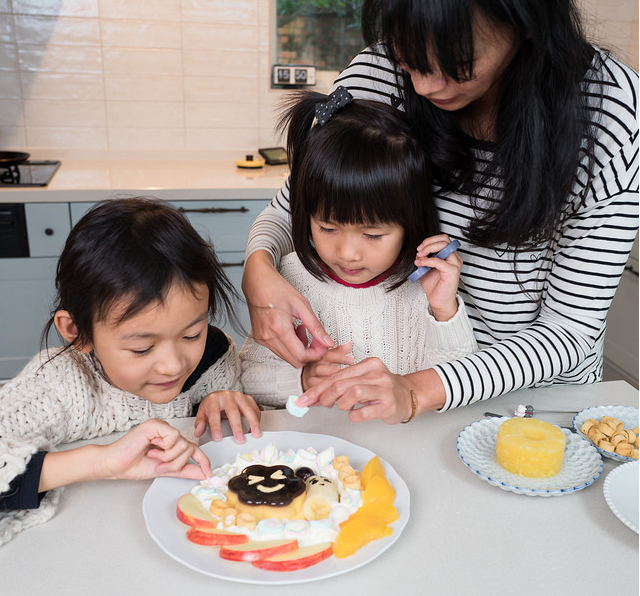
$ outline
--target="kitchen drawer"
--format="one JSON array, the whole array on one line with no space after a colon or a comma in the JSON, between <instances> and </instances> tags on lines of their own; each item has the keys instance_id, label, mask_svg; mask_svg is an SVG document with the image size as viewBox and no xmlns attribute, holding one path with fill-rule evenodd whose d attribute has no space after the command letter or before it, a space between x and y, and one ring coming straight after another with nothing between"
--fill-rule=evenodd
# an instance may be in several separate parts
<instances>
[{"instance_id":1,"label":"kitchen drawer","mask_svg":"<svg viewBox=\"0 0 640 596\"><path fill-rule=\"evenodd\" d=\"M0 311L0 379L7 379L16 375L39 350L42 331L50 315L55 295L55 275L57 258L17 258L0 260L0 303L3 307ZM57 346L61 344L56 332L51 332L49 339L49 346Z\"/></svg>"},{"instance_id":2,"label":"kitchen drawer","mask_svg":"<svg viewBox=\"0 0 640 596\"><path fill-rule=\"evenodd\" d=\"M228 251L244 251L249 230L253 222L259 214L268 204L270 200L217 200L215 201L172 201L171 203L183 211L194 227L201 235L212 242L217 253ZM94 203L71 203L71 224L75 224Z\"/></svg>"},{"instance_id":3,"label":"kitchen drawer","mask_svg":"<svg viewBox=\"0 0 640 596\"><path fill-rule=\"evenodd\" d=\"M231 201L179 201L172 203L184 212L196 230L204 237L212 241L217 253L228 251L244 251L249 230L253 222L269 201L261 200L235 200Z\"/></svg>"},{"instance_id":4,"label":"kitchen drawer","mask_svg":"<svg viewBox=\"0 0 640 596\"><path fill-rule=\"evenodd\" d=\"M29 253L31 257L55 257L61 253L70 229L69 205L65 203L25 203L25 215L29 247Z\"/></svg>"}]
</instances>

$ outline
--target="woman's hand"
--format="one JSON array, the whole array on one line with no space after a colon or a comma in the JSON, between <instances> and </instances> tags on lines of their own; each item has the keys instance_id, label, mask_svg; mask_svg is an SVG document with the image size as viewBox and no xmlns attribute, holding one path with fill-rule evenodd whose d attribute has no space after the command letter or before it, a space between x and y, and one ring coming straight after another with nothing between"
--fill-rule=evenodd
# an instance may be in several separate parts
<instances>
[{"instance_id":1,"label":"woman's hand","mask_svg":"<svg viewBox=\"0 0 640 596\"><path fill-rule=\"evenodd\" d=\"M458 307L456 296L458 288L460 273L463 261L456 250L444 260L428 256L441 250L450 242L450 238L445 234L441 234L424 239L418 248L415 263L418 267L424 266L432 268L424 275L419 280L427 297L434 317L439 321L446 321L453 317L457 311Z\"/></svg>"},{"instance_id":2,"label":"woman's hand","mask_svg":"<svg viewBox=\"0 0 640 596\"><path fill-rule=\"evenodd\" d=\"M413 410L412 389L415 393L417 400L416 413L442 408L445 404L445 389L435 369L428 369L405 375L392 374L379 358L368 358L352 366L342 369L304 393L295 403L301 406L321 405L330 408L335 405L342 410L349 411L350 421L357 422L374 419L380 419L389 424L405 421L411 417Z\"/></svg>"},{"instance_id":3,"label":"woman's hand","mask_svg":"<svg viewBox=\"0 0 640 596\"><path fill-rule=\"evenodd\" d=\"M331 409L335 404L340 410L349 411L349 419L356 422L379 418L390 425L410 418L412 411L412 400L410 392L415 387L401 375L392 374L379 358L368 358L354 365L336 372L330 377L305 392L296 402L300 406L310 406L318 404Z\"/></svg>"},{"instance_id":4,"label":"woman's hand","mask_svg":"<svg viewBox=\"0 0 640 596\"><path fill-rule=\"evenodd\" d=\"M352 347L351 342L337 347L327 350L320 360L316 362L306 364L303 369L302 376L302 386L305 391L317 385L341 369L343 365L354 365L354 359L351 353Z\"/></svg>"},{"instance_id":5,"label":"woman's hand","mask_svg":"<svg viewBox=\"0 0 640 596\"><path fill-rule=\"evenodd\" d=\"M299 368L322 357L328 348L334 345L332 340L321 325L311 309L308 301L279 274L272 264L271 257L266 251L256 251L247 258L245 265L242 286L249 309L251 320L251 332L255 340L266 347L294 367ZM301 321L312 336L312 341L308 347L296 334L294 324L296 319Z\"/></svg>"},{"instance_id":6,"label":"woman's hand","mask_svg":"<svg viewBox=\"0 0 640 596\"><path fill-rule=\"evenodd\" d=\"M249 425L252 436L261 437L260 418L260 410L253 398L238 391L217 391L209 394L202 400L199 406L195 422L195 437L203 436L208 424L213 441L220 441L222 438L221 421L223 413L228 420L236 442L241 443L246 442L242 425L242 416L246 419Z\"/></svg>"},{"instance_id":7,"label":"woman's hand","mask_svg":"<svg viewBox=\"0 0 640 596\"><path fill-rule=\"evenodd\" d=\"M102 466L105 471L104 478L138 480L166 476L200 480L212 475L210 461L197 445L183 437L180 432L165 421L154 419L150 419L133 428L122 437L109 445L101 447ZM196 463L188 463L191 458Z\"/></svg>"}]
</instances>

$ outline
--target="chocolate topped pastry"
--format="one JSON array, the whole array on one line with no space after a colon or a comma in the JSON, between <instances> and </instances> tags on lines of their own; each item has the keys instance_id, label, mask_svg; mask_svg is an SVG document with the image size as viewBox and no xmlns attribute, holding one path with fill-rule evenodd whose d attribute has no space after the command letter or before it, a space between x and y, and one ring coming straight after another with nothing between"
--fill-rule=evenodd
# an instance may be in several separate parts
<instances>
[{"instance_id":1,"label":"chocolate topped pastry","mask_svg":"<svg viewBox=\"0 0 640 596\"><path fill-rule=\"evenodd\" d=\"M290 467L283 465L270 466L252 465L244 469L242 473L230 479L228 483L229 491L236 493L239 502L251 506L266 505L276 507L283 507L291 504L294 499L305 492L305 482L299 477L294 472Z\"/></svg>"}]
</instances>

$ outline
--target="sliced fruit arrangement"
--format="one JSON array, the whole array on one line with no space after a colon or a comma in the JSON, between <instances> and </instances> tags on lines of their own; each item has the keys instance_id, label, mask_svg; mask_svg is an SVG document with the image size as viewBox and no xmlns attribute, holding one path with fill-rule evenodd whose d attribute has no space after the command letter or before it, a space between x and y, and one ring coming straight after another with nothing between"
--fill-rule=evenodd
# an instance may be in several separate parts
<instances>
[{"instance_id":1,"label":"sliced fruit arrangement","mask_svg":"<svg viewBox=\"0 0 640 596\"><path fill-rule=\"evenodd\" d=\"M370 542L391 535L392 529L389 525L398 519L398 513L393 504L396 496L395 490L388 480L382 463L376 455L365 466L359 476L363 505L340 525L340 529L334 543L329 542L300 547L296 539L252 540L245 534L218 528L221 517L212 514L197 497L189 493L182 496L177 502L176 515L179 521L189 526L186 536L189 541L197 545L219 547L219 556L224 560L248 562L261 569L280 572L300 570L316 564L334 555L338 558L348 557Z\"/></svg>"}]
</instances>

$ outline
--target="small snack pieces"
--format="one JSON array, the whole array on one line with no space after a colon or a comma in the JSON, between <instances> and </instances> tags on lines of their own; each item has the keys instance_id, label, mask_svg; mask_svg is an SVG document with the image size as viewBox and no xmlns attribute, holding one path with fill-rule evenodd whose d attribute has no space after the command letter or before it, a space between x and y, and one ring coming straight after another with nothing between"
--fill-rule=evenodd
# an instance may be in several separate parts
<instances>
[{"instance_id":1,"label":"small snack pieces","mask_svg":"<svg viewBox=\"0 0 640 596\"><path fill-rule=\"evenodd\" d=\"M235 462L215 469L213 477L202 481L177 501L176 517L189 527L185 537L196 545L219 547L219 556L225 560L249 562L259 568L271 571L291 571L306 568L332 556L339 558L348 557L369 542L390 535L393 531L390 525L400 517L394 506L395 490L386 477L383 465L376 455L359 471L353 468L347 456L335 456L333 447L317 453L313 448L278 450L275 446L269 445L261 449L237 455Z\"/></svg>"},{"instance_id":2,"label":"small snack pieces","mask_svg":"<svg viewBox=\"0 0 640 596\"><path fill-rule=\"evenodd\" d=\"M602 450L608 452L638 460L639 450L638 448L639 442L638 438L639 432L638 426L632 429L624 429L624 423L620 420L610 416L602 416L599 421L592 418L585 420L580 427L580 431L589 438L592 443Z\"/></svg>"}]
</instances>

